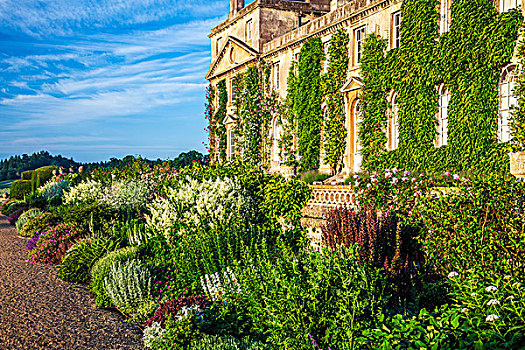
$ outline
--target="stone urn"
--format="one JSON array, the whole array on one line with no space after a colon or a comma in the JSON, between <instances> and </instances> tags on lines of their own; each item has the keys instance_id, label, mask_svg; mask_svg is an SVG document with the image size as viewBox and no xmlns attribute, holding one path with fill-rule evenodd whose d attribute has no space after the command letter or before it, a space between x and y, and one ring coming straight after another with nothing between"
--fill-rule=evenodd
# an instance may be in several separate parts
<instances>
[{"instance_id":1,"label":"stone urn","mask_svg":"<svg viewBox=\"0 0 525 350\"><path fill-rule=\"evenodd\" d=\"M510 171L512 175L518 178L525 178L525 152L523 151L521 152L509 153L510 159Z\"/></svg>"}]
</instances>

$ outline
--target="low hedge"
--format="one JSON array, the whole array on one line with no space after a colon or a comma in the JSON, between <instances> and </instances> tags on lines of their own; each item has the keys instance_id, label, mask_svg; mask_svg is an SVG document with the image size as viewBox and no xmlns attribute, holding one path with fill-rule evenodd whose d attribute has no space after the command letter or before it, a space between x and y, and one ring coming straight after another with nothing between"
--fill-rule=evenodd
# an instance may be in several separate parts
<instances>
[{"instance_id":1,"label":"low hedge","mask_svg":"<svg viewBox=\"0 0 525 350\"><path fill-rule=\"evenodd\" d=\"M53 176L53 170L58 170L58 168L54 166L44 166L46 167L42 167L35 170L36 176L36 178L39 178L39 185L40 187L46 184Z\"/></svg>"},{"instance_id":2,"label":"low hedge","mask_svg":"<svg viewBox=\"0 0 525 350\"><path fill-rule=\"evenodd\" d=\"M34 170L30 170L22 172L21 176L21 180L26 180L31 181L33 176Z\"/></svg>"},{"instance_id":3,"label":"low hedge","mask_svg":"<svg viewBox=\"0 0 525 350\"><path fill-rule=\"evenodd\" d=\"M20 228L19 234L23 237L27 237L29 238L34 236L38 232L45 231L51 226L57 225L60 220L60 217L53 213L47 212L39 216L30 219Z\"/></svg>"},{"instance_id":4,"label":"low hedge","mask_svg":"<svg viewBox=\"0 0 525 350\"><path fill-rule=\"evenodd\" d=\"M15 180L11 185L11 198L18 199L24 199L24 198L27 194L31 193L32 187L32 182L29 180Z\"/></svg>"}]
</instances>

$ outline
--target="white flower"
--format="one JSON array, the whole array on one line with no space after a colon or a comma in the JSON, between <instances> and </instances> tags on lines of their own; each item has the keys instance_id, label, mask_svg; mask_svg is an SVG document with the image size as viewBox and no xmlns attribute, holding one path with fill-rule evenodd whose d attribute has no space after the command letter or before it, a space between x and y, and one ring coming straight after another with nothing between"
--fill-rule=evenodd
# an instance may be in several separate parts
<instances>
[{"instance_id":1,"label":"white flower","mask_svg":"<svg viewBox=\"0 0 525 350\"><path fill-rule=\"evenodd\" d=\"M486 322L492 322L500 318L498 317L500 316L498 316L494 314L491 314L486 317Z\"/></svg>"},{"instance_id":2,"label":"white flower","mask_svg":"<svg viewBox=\"0 0 525 350\"><path fill-rule=\"evenodd\" d=\"M470 294L472 295L470 296L474 296L473 297L480 295L478 293L474 292Z\"/></svg>"},{"instance_id":3,"label":"white flower","mask_svg":"<svg viewBox=\"0 0 525 350\"><path fill-rule=\"evenodd\" d=\"M513 295L511 295L509 296L504 300L513 300L515 297Z\"/></svg>"},{"instance_id":4,"label":"white flower","mask_svg":"<svg viewBox=\"0 0 525 350\"><path fill-rule=\"evenodd\" d=\"M466 313L470 312L470 309L468 308L463 308L461 311L461 312L466 314Z\"/></svg>"},{"instance_id":5,"label":"white flower","mask_svg":"<svg viewBox=\"0 0 525 350\"><path fill-rule=\"evenodd\" d=\"M504 278L505 279L509 280L510 279L513 277L510 275L505 275Z\"/></svg>"},{"instance_id":6,"label":"white flower","mask_svg":"<svg viewBox=\"0 0 525 350\"><path fill-rule=\"evenodd\" d=\"M460 275L456 272L454 271L452 273L451 271L448 275L448 278L454 278Z\"/></svg>"},{"instance_id":7,"label":"white flower","mask_svg":"<svg viewBox=\"0 0 525 350\"><path fill-rule=\"evenodd\" d=\"M499 305L500 304L499 300L495 299L491 299L487 304L487 306Z\"/></svg>"},{"instance_id":8,"label":"white flower","mask_svg":"<svg viewBox=\"0 0 525 350\"><path fill-rule=\"evenodd\" d=\"M521 283L517 282L513 284L512 287L515 288L520 288L521 287Z\"/></svg>"},{"instance_id":9,"label":"white flower","mask_svg":"<svg viewBox=\"0 0 525 350\"><path fill-rule=\"evenodd\" d=\"M487 293L488 292L493 292L497 291L497 287L493 286L490 286L485 289Z\"/></svg>"}]
</instances>

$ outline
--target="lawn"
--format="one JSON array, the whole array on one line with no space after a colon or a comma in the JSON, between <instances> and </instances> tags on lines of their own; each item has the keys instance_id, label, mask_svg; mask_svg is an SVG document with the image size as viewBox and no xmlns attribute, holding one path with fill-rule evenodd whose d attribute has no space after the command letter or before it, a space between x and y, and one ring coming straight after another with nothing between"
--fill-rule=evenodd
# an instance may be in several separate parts
<instances>
[{"instance_id":1,"label":"lawn","mask_svg":"<svg viewBox=\"0 0 525 350\"><path fill-rule=\"evenodd\" d=\"M0 189L10 188L11 184L16 180L8 180L4 181L0 181Z\"/></svg>"}]
</instances>

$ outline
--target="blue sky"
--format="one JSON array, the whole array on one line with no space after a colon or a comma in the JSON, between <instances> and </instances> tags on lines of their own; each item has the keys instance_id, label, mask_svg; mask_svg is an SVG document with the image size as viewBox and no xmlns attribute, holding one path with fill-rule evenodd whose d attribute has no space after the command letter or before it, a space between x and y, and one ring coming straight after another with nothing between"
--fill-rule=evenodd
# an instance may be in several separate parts
<instances>
[{"instance_id":1,"label":"blue sky","mask_svg":"<svg viewBox=\"0 0 525 350\"><path fill-rule=\"evenodd\" d=\"M43 150L73 158L78 161L95 161L128 155L141 155L150 158L174 158L178 153L192 149L205 152L202 142L206 140L204 110L206 81L204 77L210 65L210 44L207 36L211 28L227 17L228 0L0 0L0 158Z\"/></svg>"}]
</instances>

